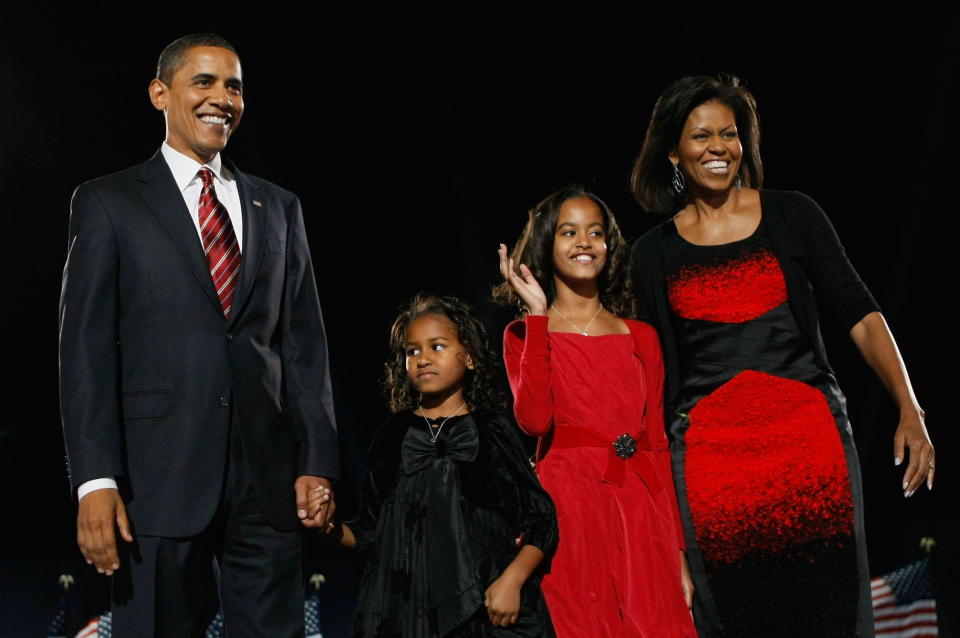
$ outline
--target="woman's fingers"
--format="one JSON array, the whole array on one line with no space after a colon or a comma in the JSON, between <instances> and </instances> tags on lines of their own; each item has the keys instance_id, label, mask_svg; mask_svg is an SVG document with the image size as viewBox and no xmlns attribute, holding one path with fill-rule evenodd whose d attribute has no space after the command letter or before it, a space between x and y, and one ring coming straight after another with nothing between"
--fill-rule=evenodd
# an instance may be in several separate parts
<instances>
[{"instance_id":1,"label":"woman's fingers","mask_svg":"<svg viewBox=\"0 0 960 638\"><path fill-rule=\"evenodd\" d=\"M904 495L908 497L913 495L926 478L928 489L932 489L935 453L933 447L924 439L908 441L909 457L909 463L904 475L903 482Z\"/></svg>"}]
</instances>

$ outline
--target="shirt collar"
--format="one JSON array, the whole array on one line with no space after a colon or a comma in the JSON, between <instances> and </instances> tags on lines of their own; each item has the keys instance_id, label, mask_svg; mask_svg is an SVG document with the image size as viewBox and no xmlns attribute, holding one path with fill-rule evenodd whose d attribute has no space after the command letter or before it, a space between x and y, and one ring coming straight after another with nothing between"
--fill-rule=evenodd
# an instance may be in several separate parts
<instances>
[{"instance_id":1,"label":"shirt collar","mask_svg":"<svg viewBox=\"0 0 960 638\"><path fill-rule=\"evenodd\" d=\"M218 152L208 164L202 165L171 147L165 140L161 147L161 152L171 172L180 191L183 192L197 176L198 171L205 165L212 170L216 179L222 183L226 183L233 178L224 165Z\"/></svg>"}]
</instances>

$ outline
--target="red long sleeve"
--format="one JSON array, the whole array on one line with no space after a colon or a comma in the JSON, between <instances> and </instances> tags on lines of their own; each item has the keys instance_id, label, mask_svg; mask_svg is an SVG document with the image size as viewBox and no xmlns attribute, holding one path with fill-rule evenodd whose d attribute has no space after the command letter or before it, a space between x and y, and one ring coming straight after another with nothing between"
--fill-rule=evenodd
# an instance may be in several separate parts
<instances>
[{"instance_id":1,"label":"red long sleeve","mask_svg":"<svg viewBox=\"0 0 960 638\"><path fill-rule=\"evenodd\" d=\"M553 402L550 354L550 341L548 329L548 317L538 315L509 323L504 334L504 357L507 374L514 398L514 411L517 422L525 433L532 436L539 436L548 433L553 423Z\"/></svg>"},{"instance_id":2,"label":"red long sleeve","mask_svg":"<svg viewBox=\"0 0 960 638\"><path fill-rule=\"evenodd\" d=\"M514 411L517 422L525 433L532 436L540 436L548 433L553 425L554 409L550 340L547 316L532 316L508 324L504 334L504 357L507 374L514 398ZM668 440L665 433L663 407L664 362L657 334L648 323L629 321L628 325L633 335L636 353L644 363L647 407L645 436L654 453L658 471L670 501L681 549L686 549L672 474L672 463Z\"/></svg>"},{"instance_id":3,"label":"red long sleeve","mask_svg":"<svg viewBox=\"0 0 960 638\"><path fill-rule=\"evenodd\" d=\"M685 550L684 536L672 473L672 460L664 424L664 395L663 391L664 377L664 363L658 336L655 331L649 324L631 321L630 326L633 333L644 364L647 393L646 434L651 448L655 454L658 471L668 493L677 529L677 535L681 550Z\"/></svg>"}]
</instances>

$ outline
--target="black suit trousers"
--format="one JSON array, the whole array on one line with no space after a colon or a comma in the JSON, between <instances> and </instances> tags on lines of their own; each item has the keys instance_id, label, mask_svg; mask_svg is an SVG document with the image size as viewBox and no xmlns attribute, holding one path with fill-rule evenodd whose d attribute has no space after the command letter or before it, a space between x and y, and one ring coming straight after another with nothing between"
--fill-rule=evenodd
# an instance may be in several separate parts
<instances>
[{"instance_id":1,"label":"black suit trousers","mask_svg":"<svg viewBox=\"0 0 960 638\"><path fill-rule=\"evenodd\" d=\"M237 427L232 427L227 472L217 513L208 528L196 536L181 538L136 535L134 545L126 545L127 556L121 556L121 570L113 576L113 635L122 638L129 636L165 638L202 637L218 609L222 607L226 632L229 637L304 636L304 600L299 531L281 531L270 525L255 491Z\"/></svg>"}]
</instances>

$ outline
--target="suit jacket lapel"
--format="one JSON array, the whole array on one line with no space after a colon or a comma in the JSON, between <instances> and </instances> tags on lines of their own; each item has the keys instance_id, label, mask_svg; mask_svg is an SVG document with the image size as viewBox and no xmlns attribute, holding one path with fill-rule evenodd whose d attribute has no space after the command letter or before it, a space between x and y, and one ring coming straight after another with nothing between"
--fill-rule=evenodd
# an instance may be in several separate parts
<instances>
[{"instance_id":1,"label":"suit jacket lapel","mask_svg":"<svg viewBox=\"0 0 960 638\"><path fill-rule=\"evenodd\" d=\"M140 192L142 197L166 231L180 254L204 291L218 311L222 313L222 308L213 283L197 230L174 179L160 151L159 151L142 167L139 178L144 184Z\"/></svg>"},{"instance_id":2,"label":"suit jacket lapel","mask_svg":"<svg viewBox=\"0 0 960 638\"><path fill-rule=\"evenodd\" d=\"M224 158L236 181L241 204L243 224L243 241L241 263L238 283L234 293L234 298L228 324L233 324L241 313L252 289L263 251L263 245L265 238L265 227L268 203L260 194L260 186L254 183L242 173L230 162Z\"/></svg>"}]
</instances>

